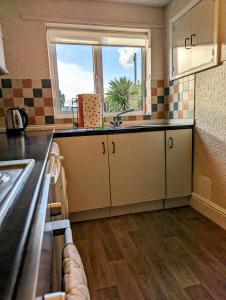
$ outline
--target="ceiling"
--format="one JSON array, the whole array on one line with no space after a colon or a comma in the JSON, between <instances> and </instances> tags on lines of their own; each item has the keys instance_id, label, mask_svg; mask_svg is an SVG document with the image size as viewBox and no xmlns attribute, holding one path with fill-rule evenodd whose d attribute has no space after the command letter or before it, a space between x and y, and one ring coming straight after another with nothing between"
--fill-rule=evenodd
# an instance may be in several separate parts
<instances>
[{"instance_id":1,"label":"ceiling","mask_svg":"<svg viewBox=\"0 0 226 300\"><path fill-rule=\"evenodd\" d=\"M126 3L130 4L143 5L154 6L163 7L167 5L170 1L171 0L104 0L104 2L111 2Z\"/></svg>"}]
</instances>

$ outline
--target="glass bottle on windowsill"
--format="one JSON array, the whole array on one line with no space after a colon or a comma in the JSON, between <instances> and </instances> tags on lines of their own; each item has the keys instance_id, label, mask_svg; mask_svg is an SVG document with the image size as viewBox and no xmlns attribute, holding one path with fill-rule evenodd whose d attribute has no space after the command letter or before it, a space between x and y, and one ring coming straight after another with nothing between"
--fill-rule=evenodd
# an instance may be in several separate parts
<instances>
[{"instance_id":1,"label":"glass bottle on windowsill","mask_svg":"<svg viewBox=\"0 0 226 300\"><path fill-rule=\"evenodd\" d=\"M78 127L78 98L76 97L77 98L72 98L72 110L73 124L73 128L78 129L79 125Z\"/></svg>"}]
</instances>

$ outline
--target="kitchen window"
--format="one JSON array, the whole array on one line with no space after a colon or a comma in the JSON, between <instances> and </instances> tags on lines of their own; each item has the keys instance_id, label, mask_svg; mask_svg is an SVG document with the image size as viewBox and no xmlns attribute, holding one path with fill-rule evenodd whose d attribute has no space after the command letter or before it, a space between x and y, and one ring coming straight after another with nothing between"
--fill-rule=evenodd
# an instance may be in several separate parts
<instances>
[{"instance_id":1,"label":"kitchen window","mask_svg":"<svg viewBox=\"0 0 226 300\"><path fill-rule=\"evenodd\" d=\"M133 32L91 31L64 29L47 29L47 34L49 49L51 75L53 83L53 92L55 117L71 117L72 111L72 102L78 94L87 93L97 93L102 95L103 103L104 115L110 115L133 107L134 111L132 114L143 114L145 109L146 85L146 69L147 33L138 31Z\"/></svg>"}]
</instances>

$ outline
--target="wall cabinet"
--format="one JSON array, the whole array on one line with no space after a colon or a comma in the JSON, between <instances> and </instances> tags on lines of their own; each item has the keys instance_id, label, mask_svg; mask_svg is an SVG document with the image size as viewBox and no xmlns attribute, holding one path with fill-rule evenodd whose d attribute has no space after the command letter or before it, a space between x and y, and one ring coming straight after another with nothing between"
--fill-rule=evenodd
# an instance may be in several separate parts
<instances>
[{"instance_id":1,"label":"wall cabinet","mask_svg":"<svg viewBox=\"0 0 226 300\"><path fill-rule=\"evenodd\" d=\"M1 24L0 26L0 75L3 75L8 73L7 68L6 70L5 60L4 51L3 44L3 40L1 28Z\"/></svg>"},{"instance_id":2,"label":"wall cabinet","mask_svg":"<svg viewBox=\"0 0 226 300\"><path fill-rule=\"evenodd\" d=\"M172 79L179 78L205 69L217 65L217 46L218 0L192 0L184 9L171 19L170 23L171 29L171 53L172 51L170 66L171 66L170 77Z\"/></svg>"},{"instance_id":3,"label":"wall cabinet","mask_svg":"<svg viewBox=\"0 0 226 300\"><path fill-rule=\"evenodd\" d=\"M192 129L181 129L179 130L170 130L166 131L166 198L173 198L186 196L191 195L192 179Z\"/></svg>"}]
</instances>

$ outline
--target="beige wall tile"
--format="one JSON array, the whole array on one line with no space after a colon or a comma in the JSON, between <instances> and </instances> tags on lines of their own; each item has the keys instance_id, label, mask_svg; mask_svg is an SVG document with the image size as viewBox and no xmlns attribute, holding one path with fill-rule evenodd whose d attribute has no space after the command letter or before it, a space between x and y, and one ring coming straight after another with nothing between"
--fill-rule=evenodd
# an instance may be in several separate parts
<instances>
[{"instance_id":1,"label":"beige wall tile","mask_svg":"<svg viewBox=\"0 0 226 300\"><path fill-rule=\"evenodd\" d=\"M25 107L24 102L24 98L15 98L13 99L14 107L24 108Z\"/></svg>"},{"instance_id":2,"label":"beige wall tile","mask_svg":"<svg viewBox=\"0 0 226 300\"><path fill-rule=\"evenodd\" d=\"M15 88L22 88L22 83L21 79L12 79L12 87Z\"/></svg>"},{"instance_id":3,"label":"beige wall tile","mask_svg":"<svg viewBox=\"0 0 226 300\"><path fill-rule=\"evenodd\" d=\"M41 80L42 79L32 79L32 88L41 88L42 87Z\"/></svg>"},{"instance_id":4,"label":"beige wall tile","mask_svg":"<svg viewBox=\"0 0 226 300\"><path fill-rule=\"evenodd\" d=\"M37 107L44 107L44 99L42 98L34 98L34 106Z\"/></svg>"},{"instance_id":5,"label":"beige wall tile","mask_svg":"<svg viewBox=\"0 0 226 300\"><path fill-rule=\"evenodd\" d=\"M33 98L33 90L30 88L24 88L23 90L23 94L24 98Z\"/></svg>"},{"instance_id":6,"label":"beige wall tile","mask_svg":"<svg viewBox=\"0 0 226 300\"><path fill-rule=\"evenodd\" d=\"M45 124L45 120L44 116L36 116L35 119L35 121L37 125L41 125Z\"/></svg>"},{"instance_id":7,"label":"beige wall tile","mask_svg":"<svg viewBox=\"0 0 226 300\"><path fill-rule=\"evenodd\" d=\"M2 90L3 98L12 98L13 96L13 90L10 88L3 88Z\"/></svg>"},{"instance_id":8,"label":"beige wall tile","mask_svg":"<svg viewBox=\"0 0 226 300\"><path fill-rule=\"evenodd\" d=\"M52 107L44 107L45 116L46 115L54 115L54 108Z\"/></svg>"},{"instance_id":9,"label":"beige wall tile","mask_svg":"<svg viewBox=\"0 0 226 300\"><path fill-rule=\"evenodd\" d=\"M43 98L51 98L52 96L52 89L50 88L44 88L42 89L43 93Z\"/></svg>"},{"instance_id":10,"label":"beige wall tile","mask_svg":"<svg viewBox=\"0 0 226 300\"><path fill-rule=\"evenodd\" d=\"M27 107L26 105L25 110L29 117L34 117L35 115L35 108L33 107Z\"/></svg>"}]
</instances>

